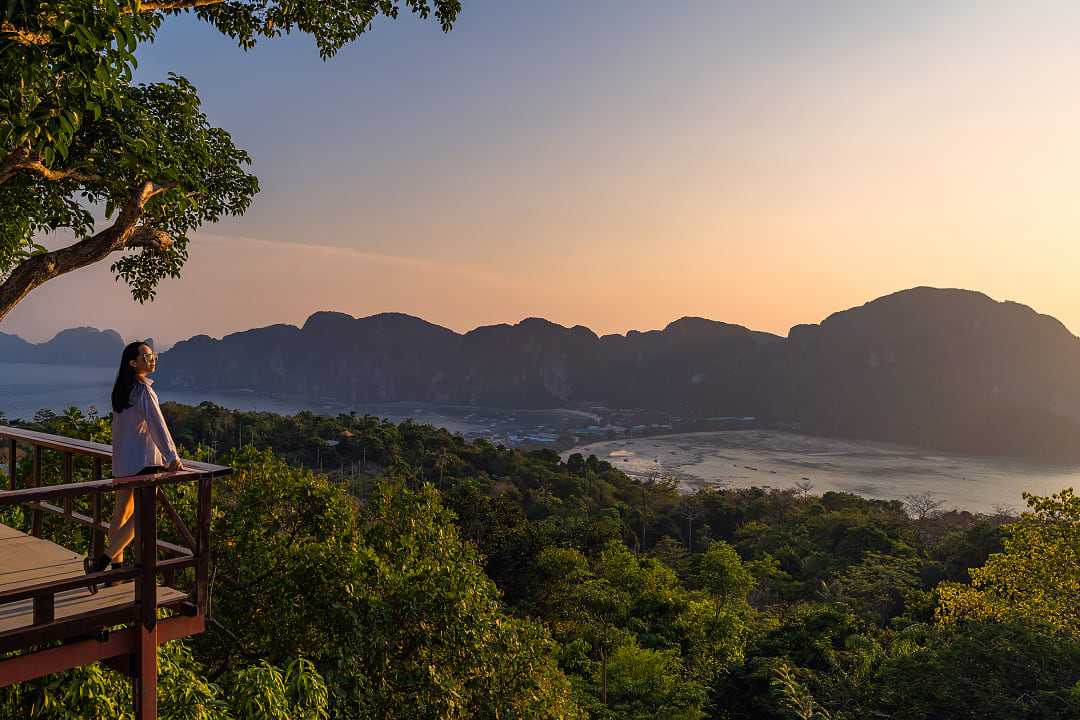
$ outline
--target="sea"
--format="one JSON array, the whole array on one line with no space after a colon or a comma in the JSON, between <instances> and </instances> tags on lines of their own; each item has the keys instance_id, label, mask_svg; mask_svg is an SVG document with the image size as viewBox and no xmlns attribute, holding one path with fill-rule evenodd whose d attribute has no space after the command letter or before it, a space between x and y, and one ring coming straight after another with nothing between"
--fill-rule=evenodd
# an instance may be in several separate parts
<instances>
[{"instance_id":1,"label":"sea","mask_svg":"<svg viewBox=\"0 0 1080 720\"><path fill-rule=\"evenodd\" d=\"M472 406L409 402L352 404L338 403L323 399L308 400L276 397L249 391L221 392L194 392L155 386L161 402L171 401L192 406L208 401L225 408L246 411L263 411L286 415L307 411L325 415L353 412L372 415L399 423L409 419L447 429L468 439L485 438L508 446L537 445L555 442L560 435L597 421L597 415L573 410L518 410ZM73 406L85 412L95 408L102 415L108 412L115 370L110 367L75 365L50 365L19 363L0 363L0 410L6 418L30 420L39 410L46 409L59 413Z\"/></svg>"},{"instance_id":2,"label":"sea","mask_svg":"<svg viewBox=\"0 0 1080 720\"><path fill-rule=\"evenodd\" d=\"M811 492L842 491L872 498L902 500L927 493L946 510L955 509L986 513L1017 512L1026 508L1023 492L1046 496L1068 487L1080 489L1080 465L1037 463L1006 458L965 456L888 443L834 439L770 430L729 430L613 440L579 446L565 453L593 454L627 473L642 479L664 474L676 477L687 491L703 487L729 488L763 487L781 489L810 485Z\"/></svg>"},{"instance_id":3,"label":"sea","mask_svg":"<svg viewBox=\"0 0 1080 720\"><path fill-rule=\"evenodd\" d=\"M1025 507L1022 492L1044 495L1069 487L1080 488L1080 466L1036 463L1004 458L961 456L888 443L831 439L769 430L734 430L611 440L579 446L562 453L594 454L639 479L666 473L676 478L687 492L700 487L767 487L781 489L810 484L813 492L846 491L873 498L899 499L930 492L947 509L963 509L978 512L1018 511ZM307 401L273 397L253 392L203 393L158 388L160 400L195 405L207 400L225 408L290 415L303 410L330 415L353 411L401 422L408 419L445 428L469 439L484 438L510 446L547 444L579 427L595 422L595 416L573 410L532 411L408 402L345 405L324 400ZM115 370L107 367L0 363L0 409L8 419L30 419L41 408L61 412L71 406L106 413Z\"/></svg>"}]
</instances>

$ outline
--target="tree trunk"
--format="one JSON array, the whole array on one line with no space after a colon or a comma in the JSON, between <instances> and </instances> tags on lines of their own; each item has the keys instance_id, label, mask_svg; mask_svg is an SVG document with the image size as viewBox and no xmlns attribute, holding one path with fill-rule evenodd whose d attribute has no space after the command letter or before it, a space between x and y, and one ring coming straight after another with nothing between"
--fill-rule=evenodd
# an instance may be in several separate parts
<instances>
[{"instance_id":1,"label":"tree trunk","mask_svg":"<svg viewBox=\"0 0 1080 720\"><path fill-rule=\"evenodd\" d=\"M58 250L28 258L17 266L0 286L0 322L22 300L33 290L45 282L68 272L99 262L115 251L123 249L135 232L146 201L153 193L153 185L147 182L134 189L132 197L121 211L113 225L95 235Z\"/></svg>"},{"instance_id":2,"label":"tree trunk","mask_svg":"<svg viewBox=\"0 0 1080 720\"><path fill-rule=\"evenodd\" d=\"M605 648L602 645L600 649L601 654L602 672L602 677L601 698L604 705L607 706L608 690L608 665L607 656Z\"/></svg>"}]
</instances>

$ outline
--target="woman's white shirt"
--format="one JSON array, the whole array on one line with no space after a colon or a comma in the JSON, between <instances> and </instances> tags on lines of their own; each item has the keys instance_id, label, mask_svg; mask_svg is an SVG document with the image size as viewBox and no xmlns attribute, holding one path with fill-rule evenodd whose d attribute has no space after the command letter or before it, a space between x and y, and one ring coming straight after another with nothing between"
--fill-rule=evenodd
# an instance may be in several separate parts
<instances>
[{"instance_id":1,"label":"woman's white shirt","mask_svg":"<svg viewBox=\"0 0 1080 720\"><path fill-rule=\"evenodd\" d=\"M114 412L112 422L112 445L113 449L112 472L114 477L134 475L145 467L157 465L167 466L177 459L178 454L160 408L158 398L152 387L153 381L148 378L137 376L130 398L131 406L118 413Z\"/></svg>"}]
</instances>

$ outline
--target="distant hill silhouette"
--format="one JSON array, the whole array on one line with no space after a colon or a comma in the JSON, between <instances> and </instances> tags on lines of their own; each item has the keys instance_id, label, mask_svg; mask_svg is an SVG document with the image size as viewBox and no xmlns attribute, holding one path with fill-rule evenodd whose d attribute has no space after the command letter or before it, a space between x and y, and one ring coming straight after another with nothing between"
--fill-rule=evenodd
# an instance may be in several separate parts
<instances>
[{"instance_id":1,"label":"distant hill silhouette","mask_svg":"<svg viewBox=\"0 0 1080 720\"><path fill-rule=\"evenodd\" d=\"M163 356L158 376L162 385L203 390L245 389L355 403L403 400L468 403L517 408L545 408L592 401L623 407L645 407L690 414L714 414L715 407L757 408L770 378L762 373L763 365L778 362L783 338L737 326L687 317L659 331L599 337L585 326L568 328L534 317L513 325L484 326L462 335L418 318L392 313L356 319L340 313L322 312L313 314L301 328L281 324L234 334L218 340L201 335L178 343Z\"/></svg>"},{"instance_id":2,"label":"distant hill silhouette","mask_svg":"<svg viewBox=\"0 0 1080 720\"><path fill-rule=\"evenodd\" d=\"M1014 302L998 302L978 292L923 287L902 291L827 317L821 324L793 326L787 338L700 318L681 318L661 330L600 337L584 326L564 327L539 318L485 327L461 334L409 315L390 313L361 318L334 312L315 312L302 327L275 325L232 334L218 340L202 335L178 343L163 356L157 376L160 386L211 392L244 389L281 395L359 404L400 400L461 403L518 408L564 407L593 402L616 408L654 409L692 418L751 414L773 425L824 435L895 441L952 451L1080 461L1080 341L1057 320ZM58 352L84 328L31 348L40 357L74 357L74 351ZM27 352L28 342L0 334L0 359ZM94 342L108 346L108 364L114 363L121 345L118 335L103 333Z\"/></svg>"},{"instance_id":3,"label":"distant hill silhouette","mask_svg":"<svg viewBox=\"0 0 1080 720\"><path fill-rule=\"evenodd\" d=\"M780 402L781 415L800 422L802 430L825 435L884 439L962 452L1025 456L1043 459L1080 460L1080 341L1057 320L1015 302L997 302L979 292L918 288L886 296L857 308L834 314L818 325L795 326L785 345Z\"/></svg>"},{"instance_id":4,"label":"distant hill silhouette","mask_svg":"<svg viewBox=\"0 0 1080 720\"><path fill-rule=\"evenodd\" d=\"M888 440L964 452L1031 456L1047 459L1080 459L1080 341L1055 319L1013 302L998 302L972 291L915 287L830 316L819 325L796 325L787 338L699 318L683 318L660 330L599 337L585 326L568 328L534 317L512 325L484 326L462 335L408 315L385 314L362 318L327 312L313 314L302 328L279 325L230 335L218 341L203 335L178 344L164 356L159 375L162 384L206 391L244 389L357 403L402 400L469 403L518 408L559 407L585 402L668 411L690 418L723 415L753 415L770 422L816 434Z\"/></svg>"},{"instance_id":5,"label":"distant hill silhouette","mask_svg":"<svg viewBox=\"0 0 1080 720\"><path fill-rule=\"evenodd\" d=\"M69 364L110 366L118 364L124 345L123 338L113 330L100 330L89 327L80 327L61 331L49 341L38 344L30 343L15 335L0 332L0 362L19 362L45 364Z\"/></svg>"}]
</instances>

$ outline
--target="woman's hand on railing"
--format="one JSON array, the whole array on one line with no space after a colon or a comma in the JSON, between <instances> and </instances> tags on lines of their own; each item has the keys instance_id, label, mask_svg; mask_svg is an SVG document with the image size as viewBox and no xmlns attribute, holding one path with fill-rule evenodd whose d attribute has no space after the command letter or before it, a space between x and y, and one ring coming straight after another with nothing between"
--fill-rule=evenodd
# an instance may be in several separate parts
<instances>
[{"instance_id":1,"label":"woman's hand on railing","mask_svg":"<svg viewBox=\"0 0 1080 720\"><path fill-rule=\"evenodd\" d=\"M177 457L169 466L168 464L167 470L172 471L178 471L186 469L182 463L181 459Z\"/></svg>"}]
</instances>

